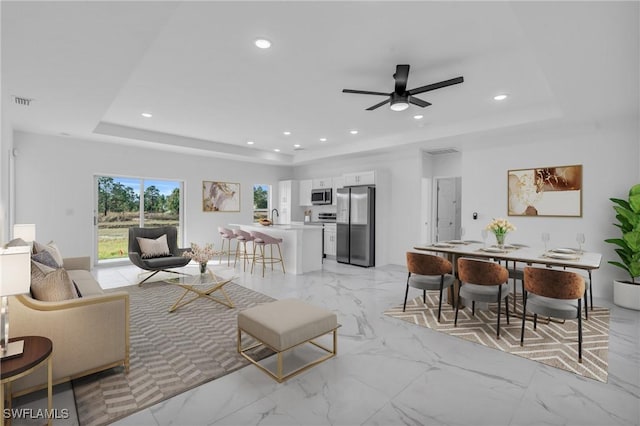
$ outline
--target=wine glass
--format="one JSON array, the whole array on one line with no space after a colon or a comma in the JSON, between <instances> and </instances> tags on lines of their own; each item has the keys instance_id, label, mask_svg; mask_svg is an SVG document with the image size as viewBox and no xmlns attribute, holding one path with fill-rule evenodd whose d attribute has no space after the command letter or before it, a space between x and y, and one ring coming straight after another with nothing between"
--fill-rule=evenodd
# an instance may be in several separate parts
<instances>
[{"instance_id":1,"label":"wine glass","mask_svg":"<svg viewBox=\"0 0 640 426\"><path fill-rule=\"evenodd\" d=\"M579 246L579 251L581 255L583 253L582 248L582 246L585 242L585 237L584 233L577 233L576 238L576 240Z\"/></svg>"},{"instance_id":2,"label":"wine glass","mask_svg":"<svg viewBox=\"0 0 640 426\"><path fill-rule=\"evenodd\" d=\"M464 240L465 230L464 226L463 228L462 226L460 229L460 239L461 241Z\"/></svg>"},{"instance_id":3,"label":"wine glass","mask_svg":"<svg viewBox=\"0 0 640 426\"><path fill-rule=\"evenodd\" d=\"M545 249L545 253L547 251L547 247L548 243L550 240L550 234L545 232L541 234L541 237L544 244Z\"/></svg>"},{"instance_id":4,"label":"wine glass","mask_svg":"<svg viewBox=\"0 0 640 426\"><path fill-rule=\"evenodd\" d=\"M488 230L483 228L481 231L481 235L483 240L483 245L486 249L486 240L488 236Z\"/></svg>"}]
</instances>

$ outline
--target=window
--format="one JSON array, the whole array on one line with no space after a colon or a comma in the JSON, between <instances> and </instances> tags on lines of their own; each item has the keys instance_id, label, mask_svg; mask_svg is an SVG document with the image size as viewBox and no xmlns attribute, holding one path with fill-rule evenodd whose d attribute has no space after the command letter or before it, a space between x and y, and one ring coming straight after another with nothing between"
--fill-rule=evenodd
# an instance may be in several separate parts
<instances>
[{"instance_id":1,"label":"window","mask_svg":"<svg viewBox=\"0 0 640 426\"><path fill-rule=\"evenodd\" d=\"M181 241L182 219L181 213L182 195L182 182L153 179L117 177L107 176L96 176L96 197L97 203L95 216L97 257L98 261L128 258L128 228L135 226L174 226L178 227L178 241Z\"/></svg>"},{"instance_id":2,"label":"window","mask_svg":"<svg viewBox=\"0 0 640 426\"><path fill-rule=\"evenodd\" d=\"M270 189L270 185L258 184L253 185L253 221L257 222L261 219L268 219L269 213L270 195L271 191Z\"/></svg>"}]
</instances>

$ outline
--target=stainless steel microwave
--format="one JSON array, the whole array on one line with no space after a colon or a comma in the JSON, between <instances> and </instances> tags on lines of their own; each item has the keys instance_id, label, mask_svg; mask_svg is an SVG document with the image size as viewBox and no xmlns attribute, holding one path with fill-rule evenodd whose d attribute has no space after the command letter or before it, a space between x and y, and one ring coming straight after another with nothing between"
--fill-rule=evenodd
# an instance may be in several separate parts
<instances>
[{"instance_id":1,"label":"stainless steel microwave","mask_svg":"<svg viewBox=\"0 0 640 426\"><path fill-rule=\"evenodd\" d=\"M311 196L311 201L313 205L321 205L332 204L332 188L326 189L312 189Z\"/></svg>"}]
</instances>

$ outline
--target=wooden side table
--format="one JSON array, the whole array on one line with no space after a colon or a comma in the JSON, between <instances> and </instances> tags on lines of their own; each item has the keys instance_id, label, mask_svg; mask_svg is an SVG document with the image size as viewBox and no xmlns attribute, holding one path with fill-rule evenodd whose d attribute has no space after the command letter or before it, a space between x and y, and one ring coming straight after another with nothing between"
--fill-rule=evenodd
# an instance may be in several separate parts
<instances>
[{"instance_id":1,"label":"wooden side table","mask_svg":"<svg viewBox=\"0 0 640 426\"><path fill-rule=\"evenodd\" d=\"M48 396L48 406L47 425L52 425L52 354L53 344L49 338L38 336L27 336L9 339L11 341L24 340L24 351L21 356L1 361L0 368L0 426L5 424L4 410L5 406L5 394L7 397L7 408L11 410L12 398L11 383L20 378L28 375L39 368L43 366L46 360L48 372L47 386Z\"/></svg>"}]
</instances>

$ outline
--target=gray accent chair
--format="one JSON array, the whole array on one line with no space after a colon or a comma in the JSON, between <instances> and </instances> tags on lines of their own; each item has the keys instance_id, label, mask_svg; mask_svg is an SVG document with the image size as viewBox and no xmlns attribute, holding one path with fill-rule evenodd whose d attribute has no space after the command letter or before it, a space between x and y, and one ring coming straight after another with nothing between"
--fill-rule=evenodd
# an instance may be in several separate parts
<instances>
[{"instance_id":1,"label":"gray accent chair","mask_svg":"<svg viewBox=\"0 0 640 426\"><path fill-rule=\"evenodd\" d=\"M128 255L131 262L135 265L142 269L154 272L138 283L139 286L161 271L170 273L181 274L180 272L168 270L171 268L176 268L185 266L190 262L190 258L183 256L183 253L192 250L189 248L178 248L177 243L177 228L173 226L148 228L134 227L129 228L129 234ZM137 237L152 239L156 239L162 236L163 234L167 234L167 243L171 256L144 259L138 242Z\"/></svg>"}]
</instances>

